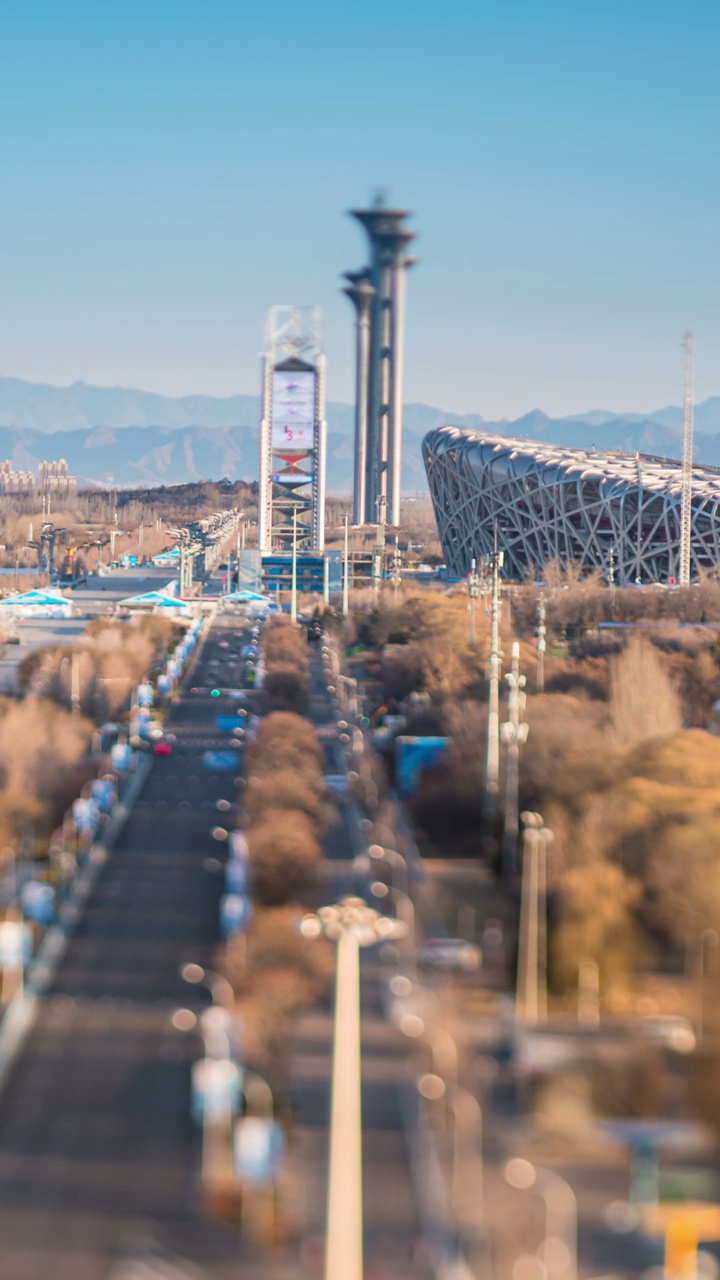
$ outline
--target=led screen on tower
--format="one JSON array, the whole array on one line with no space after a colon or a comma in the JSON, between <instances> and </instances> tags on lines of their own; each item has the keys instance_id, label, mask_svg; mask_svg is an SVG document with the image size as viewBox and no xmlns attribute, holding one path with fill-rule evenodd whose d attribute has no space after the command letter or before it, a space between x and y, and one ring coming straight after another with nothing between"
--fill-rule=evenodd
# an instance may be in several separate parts
<instances>
[{"instance_id":1,"label":"led screen on tower","mask_svg":"<svg viewBox=\"0 0 720 1280\"><path fill-rule=\"evenodd\" d=\"M315 373L311 371L295 372L275 370L272 375L272 423L271 444L272 450L287 449L309 450L313 449L315 406Z\"/></svg>"}]
</instances>

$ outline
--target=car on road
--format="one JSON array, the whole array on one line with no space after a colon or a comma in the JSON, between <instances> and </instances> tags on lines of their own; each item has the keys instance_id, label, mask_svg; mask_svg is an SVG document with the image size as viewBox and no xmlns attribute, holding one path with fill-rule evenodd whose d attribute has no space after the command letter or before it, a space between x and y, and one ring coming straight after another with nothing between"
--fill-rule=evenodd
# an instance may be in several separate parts
<instances>
[{"instance_id":1,"label":"car on road","mask_svg":"<svg viewBox=\"0 0 720 1280\"><path fill-rule=\"evenodd\" d=\"M694 1052L697 1043L695 1032L691 1023L687 1018L677 1015L653 1015L644 1017L639 1024L639 1031L642 1036L658 1046L666 1048L678 1053L687 1054Z\"/></svg>"},{"instance_id":2,"label":"car on road","mask_svg":"<svg viewBox=\"0 0 720 1280\"><path fill-rule=\"evenodd\" d=\"M479 947L462 939L439 937L434 937L426 940L419 950L417 960L419 966L457 972L475 972L481 967L481 953Z\"/></svg>"},{"instance_id":3,"label":"car on road","mask_svg":"<svg viewBox=\"0 0 720 1280\"><path fill-rule=\"evenodd\" d=\"M334 795L340 797L347 796L349 792L349 788L348 779L346 774L328 774L324 776L324 781L329 791Z\"/></svg>"}]
</instances>

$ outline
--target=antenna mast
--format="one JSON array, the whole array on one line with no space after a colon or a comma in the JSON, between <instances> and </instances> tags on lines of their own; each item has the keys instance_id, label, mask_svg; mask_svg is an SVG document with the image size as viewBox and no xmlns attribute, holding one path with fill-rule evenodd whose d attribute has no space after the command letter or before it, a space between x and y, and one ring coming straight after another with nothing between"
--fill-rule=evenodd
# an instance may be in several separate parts
<instances>
[{"instance_id":1,"label":"antenna mast","mask_svg":"<svg viewBox=\"0 0 720 1280\"><path fill-rule=\"evenodd\" d=\"M687 332L684 337L685 359L685 377L683 413L682 462L681 491L681 519L679 577L679 585L686 587L690 585L690 562L692 499L692 470L694 413L693 396L693 371L694 341L692 332Z\"/></svg>"}]
</instances>

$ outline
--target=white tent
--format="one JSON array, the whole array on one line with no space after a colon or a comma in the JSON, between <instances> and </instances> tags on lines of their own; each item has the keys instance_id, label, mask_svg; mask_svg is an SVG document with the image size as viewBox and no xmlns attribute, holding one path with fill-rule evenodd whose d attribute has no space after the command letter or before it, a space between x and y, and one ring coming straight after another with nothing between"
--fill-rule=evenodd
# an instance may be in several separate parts
<instances>
[{"instance_id":1,"label":"white tent","mask_svg":"<svg viewBox=\"0 0 720 1280\"><path fill-rule=\"evenodd\" d=\"M72 601L56 591L37 589L33 589L22 594L0 599L0 612L19 618L42 617L72 617L74 612Z\"/></svg>"},{"instance_id":2,"label":"white tent","mask_svg":"<svg viewBox=\"0 0 720 1280\"><path fill-rule=\"evenodd\" d=\"M172 612L185 616L191 612L191 606L187 603L162 591L152 591L122 600L118 604L118 608L123 609L163 613Z\"/></svg>"}]
</instances>

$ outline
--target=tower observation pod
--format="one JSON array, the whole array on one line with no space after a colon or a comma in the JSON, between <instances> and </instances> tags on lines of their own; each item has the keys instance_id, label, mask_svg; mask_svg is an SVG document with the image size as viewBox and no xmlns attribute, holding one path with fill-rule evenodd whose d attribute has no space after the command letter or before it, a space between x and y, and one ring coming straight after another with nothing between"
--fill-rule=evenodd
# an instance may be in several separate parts
<instances>
[{"instance_id":1,"label":"tower observation pod","mask_svg":"<svg viewBox=\"0 0 720 1280\"><path fill-rule=\"evenodd\" d=\"M259 547L261 552L301 550L319 552L324 551L325 464L326 460L325 379L325 358L322 351L320 311L315 307L275 306L269 311L262 365L262 414L260 434L260 479L258 521Z\"/></svg>"},{"instance_id":2,"label":"tower observation pod","mask_svg":"<svg viewBox=\"0 0 720 1280\"><path fill-rule=\"evenodd\" d=\"M417 261L405 252L416 234L403 226L409 212L388 208L380 197L372 208L351 210L351 215L365 228L370 244L370 263L367 268L346 274L347 286L343 289L355 306L357 326L355 450L353 519L355 524L387 523L393 526L400 525L400 512L406 269Z\"/></svg>"}]
</instances>

